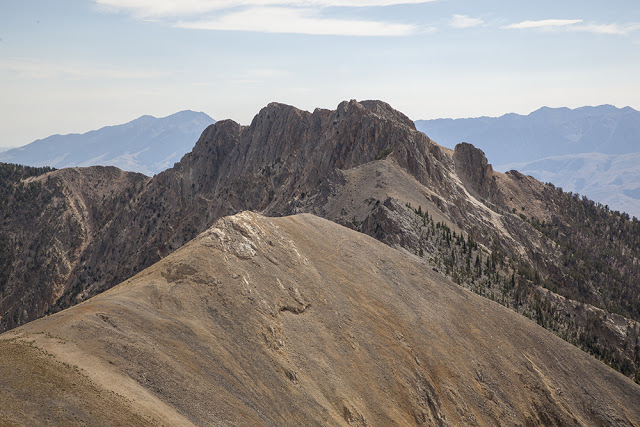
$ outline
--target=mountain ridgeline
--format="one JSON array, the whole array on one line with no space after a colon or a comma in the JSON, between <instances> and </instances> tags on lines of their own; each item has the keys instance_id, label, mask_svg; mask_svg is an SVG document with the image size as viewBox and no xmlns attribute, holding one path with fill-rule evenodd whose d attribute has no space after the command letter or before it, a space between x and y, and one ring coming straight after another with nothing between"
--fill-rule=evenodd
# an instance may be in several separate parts
<instances>
[{"instance_id":1,"label":"mountain ridgeline","mask_svg":"<svg viewBox=\"0 0 640 427\"><path fill-rule=\"evenodd\" d=\"M502 169L516 169L535 178L544 182L550 182L568 192L579 193L612 209L622 211L636 217L640 218L640 170L638 166L640 162L640 152L617 155L611 155L600 153L588 153L548 157L524 163L513 163L506 165L502 165ZM640 150L640 135L638 133L637 150Z\"/></svg>"},{"instance_id":2,"label":"mountain ridgeline","mask_svg":"<svg viewBox=\"0 0 640 427\"><path fill-rule=\"evenodd\" d=\"M611 155L635 153L639 151L640 119L640 112L630 107L618 108L611 105L603 105L595 107L583 107L574 109L543 107L527 115L507 114L500 117L487 117L452 119L416 120L416 127L426 133L443 145L452 147L461 141L468 141L479 147L483 147L489 158L496 165L530 161L553 156L573 155L583 153L601 153Z\"/></svg>"},{"instance_id":3,"label":"mountain ridgeline","mask_svg":"<svg viewBox=\"0 0 640 427\"><path fill-rule=\"evenodd\" d=\"M2 214L2 238L13 261L0 268L6 280L0 295L0 325L5 330L74 305L114 286L164 258L212 226L217 219L248 209L270 216L311 213L369 235L416 258L427 271L437 270L458 284L526 316L634 379L640 380L640 246L638 221L515 172L496 173L482 151L469 144L459 144L452 150L440 146L414 127L413 121L381 101L342 102L335 110L317 109L312 113L274 102L261 110L248 127L229 120L217 122L203 132L192 151L173 167L151 178L110 168L69 169L49 172L10 185L10 191L33 187L41 232L35 235L11 198ZM45 237L48 249L39 255L36 265L26 265ZM61 230L59 216L67 217L68 227ZM33 291L35 281L41 289Z\"/></svg>"},{"instance_id":4,"label":"mountain ridgeline","mask_svg":"<svg viewBox=\"0 0 640 427\"><path fill-rule=\"evenodd\" d=\"M629 107L619 108L609 105L603 105L596 107L584 107L573 109L544 107L528 115L508 114L498 117L485 117L458 119L416 120L416 127L442 144L452 148L461 141L472 143L484 151L498 171L516 169L543 182L550 182L566 191L577 192L613 209L626 212L633 216L640 217L640 178L637 166L640 158L640 112Z\"/></svg>"},{"instance_id":5,"label":"mountain ridgeline","mask_svg":"<svg viewBox=\"0 0 640 427\"><path fill-rule=\"evenodd\" d=\"M353 426L386 425L480 426L489 425L565 426L636 425L640 419L640 386L521 316L460 287L425 265L421 258L394 249L370 237L307 213L270 219L249 211L218 219L213 226L170 255L125 282L77 306L0 335L0 425L223 425L227 426L320 425Z\"/></svg>"}]
</instances>

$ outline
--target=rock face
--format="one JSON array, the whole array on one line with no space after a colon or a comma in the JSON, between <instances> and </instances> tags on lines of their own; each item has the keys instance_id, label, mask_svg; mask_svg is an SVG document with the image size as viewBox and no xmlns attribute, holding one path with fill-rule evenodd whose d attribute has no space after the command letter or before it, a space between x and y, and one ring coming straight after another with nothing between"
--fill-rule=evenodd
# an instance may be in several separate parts
<instances>
[{"instance_id":1,"label":"rock face","mask_svg":"<svg viewBox=\"0 0 640 427\"><path fill-rule=\"evenodd\" d=\"M178 164L125 192L113 191L117 205L99 205L95 212L106 212L96 235L83 244L77 258L55 281L45 277L41 286L56 289L55 296L38 302L38 313L59 311L97 295L166 257L209 227L219 218L248 209L272 216L309 212L370 235L390 245L423 257L426 263L463 286L518 311L640 381L640 323L640 264L640 224L513 171L504 174L493 171L482 151L463 143L454 152L438 145L416 129L407 117L380 101L344 101L334 111L317 109L312 113L272 102L258 113L249 127L222 120L206 129L194 147ZM31 282L19 278L11 284L17 289L29 289ZM32 318L20 317L1 325L9 328ZM17 229L31 225L14 223ZM13 312L21 312L19 303ZM3 318L15 317L4 312Z\"/></svg>"},{"instance_id":2,"label":"rock face","mask_svg":"<svg viewBox=\"0 0 640 427\"><path fill-rule=\"evenodd\" d=\"M614 210L619 210L640 218L640 172L637 167L640 156L640 112L629 107L619 108L609 105L595 107L567 108L542 108L526 116L509 114L496 118L485 117L461 119L416 120L417 129L424 132L440 144L452 148L462 141L468 141L484 151L496 170L505 171L516 169L543 182L550 182L566 191L577 192Z\"/></svg>"},{"instance_id":3,"label":"rock face","mask_svg":"<svg viewBox=\"0 0 640 427\"><path fill-rule=\"evenodd\" d=\"M490 199L497 194L498 190L494 176L492 166L488 163L483 151L467 143L462 143L455 146L453 158L457 174L469 189L478 194L481 199Z\"/></svg>"},{"instance_id":4,"label":"rock face","mask_svg":"<svg viewBox=\"0 0 640 427\"><path fill-rule=\"evenodd\" d=\"M0 335L0 394L3 403L0 418L1 424L72 423L100 424L104 422L143 425L601 425L637 425L640 421L640 386L519 315L463 289L440 274L425 268L423 259L392 248L364 235L308 214L271 219L247 212L220 220L175 253L118 286L78 306Z\"/></svg>"},{"instance_id":5,"label":"rock face","mask_svg":"<svg viewBox=\"0 0 640 427\"><path fill-rule=\"evenodd\" d=\"M62 307L100 292L159 260L211 225L215 219L246 209L258 210L270 215L279 215L296 212L296 201L314 191L333 174L391 155L400 166L425 181L446 187L441 168L431 164L441 160L451 165L451 160L423 134L417 132L406 117L381 101L357 102L341 102L336 111L316 110L313 114L285 105L273 103L261 110L249 127L243 127L231 121L221 121L205 130L192 152L186 155L177 165L153 178L143 192L115 218L102 240L88 247L86 255L98 280L90 280L85 270L77 271L68 288L81 291L67 294L60 303Z\"/></svg>"}]
</instances>

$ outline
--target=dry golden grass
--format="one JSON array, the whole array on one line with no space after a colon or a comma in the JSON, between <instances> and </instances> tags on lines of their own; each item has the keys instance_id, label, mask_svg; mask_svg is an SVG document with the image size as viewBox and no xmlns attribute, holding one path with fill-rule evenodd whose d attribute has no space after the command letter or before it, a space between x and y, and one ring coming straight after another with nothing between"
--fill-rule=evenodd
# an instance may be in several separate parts
<instances>
[{"instance_id":1,"label":"dry golden grass","mask_svg":"<svg viewBox=\"0 0 640 427\"><path fill-rule=\"evenodd\" d=\"M47 418L58 424L123 424L216 425L636 425L640 422L640 386L524 318L492 302L464 290L422 264L418 258L310 214L271 219L247 212L223 219L170 256L122 284L82 304L0 336L0 354L4 362L0 385L4 404L0 412L0 423L47 424Z\"/></svg>"}]
</instances>

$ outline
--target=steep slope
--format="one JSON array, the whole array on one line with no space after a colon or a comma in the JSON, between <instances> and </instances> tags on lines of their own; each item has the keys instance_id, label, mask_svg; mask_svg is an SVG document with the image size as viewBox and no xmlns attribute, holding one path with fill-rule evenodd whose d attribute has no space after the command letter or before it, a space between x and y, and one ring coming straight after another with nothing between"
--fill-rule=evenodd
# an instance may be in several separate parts
<instances>
[{"instance_id":1,"label":"steep slope","mask_svg":"<svg viewBox=\"0 0 640 427\"><path fill-rule=\"evenodd\" d=\"M156 176L136 201L120 213L105 235L106 243L96 242L88 251L89 261L100 281L89 282L84 271L77 272L72 289L78 284L91 287L84 293L69 295L70 301L85 298L114 285L171 252L211 225L215 219L246 209L259 210L271 215L290 213L294 208L292 201L317 187L336 171L361 165L391 152L391 144L396 144L398 164L423 178L447 185L439 168L429 168L423 156L437 156L446 159L424 134L416 132L410 120L383 102L342 102L336 111L316 110L313 114L280 104L270 104L257 115L249 127L243 127L231 121L221 121L210 127L203 134L192 151L174 167Z\"/></svg>"},{"instance_id":2,"label":"steep slope","mask_svg":"<svg viewBox=\"0 0 640 427\"><path fill-rule=\"evenodd\" d=\"M637 158L640 147L640 112L628 107L620 109L607 105L596 107L583 107L572 110L567 108L542 108L526 116L509 114L496 118L487 117L459 119L416 120L416 127L440 143L451 148L463 141L470 142L484 151L498 171L514 169L533 176L543 182L549 182L568 191L577 192L614 209L640 217L640 196L635 190L640 187L640 182Z\"/></svg>"},{"instance_id":3,"label":"steep slope","mask_svg":"<svg viewBox=\"0 0 640 427\"><path fill-rule=\"evenodd\" d=\"M0 161L36 166L49 166L57 168L82 167L97 165L114 166L124 170L137 172L152 176L170 167L192 148L194 142L206 127L216 121L205 114L192 111L183 111L160 119L152 116L144 116L122 125L109 126L82 134L54 135L31 143L23 147L13 149L0 153Z\"/></svg>"},{"instance_id":4,"label":"steep slope","mask_svg":"<svg viewBox=\"0 0 640 427\"><path fill-rule=\"evenodd\" d=\"M42 174L50 169L40 169L0 163L0 172L3 176L0 201L0 330L11 328L42 316L66 290L68 280L74 269L83 262L83 252L114 216L148 180L144 175L124 172L114 167L95 167L79 169L65 169Z\"/></svg>"},{"instance_id":5,"label":"steep slope","mask_svg":"<svg viewBox=\"0 0 640 427\"><path fill-rule=\"evenodd\" d=\"M640 388L625 377L598 362L533 323L492 302L463 290L438 273L430 272L419 258L391 248L369 237L310 215L269 219L247 212L223 219L175 253L126 282L82 304L0 336L2 422L41 424L47 419L54 422L97 424L111 411L117 422L180 425L491 425L637 425L640 421ZM43 389L42 377L55 388Z\"/></svg>"},{"instance_id":6,"label":"steep slope","mask_svg":"<svg viewBox=\"0 0 640 427\"><path fill-rule=\"evenodd\" d=\"M248 209L275 216L303 212L313 213L373 236L387 244L409 250L461 285L529 317L640 382L640 276L640 223L515 172L496 173L482 152L469 144L458 144L454 151L441 147L417 130L409 119L382 101L342 102L335 111L317 109L312 113L281 104L268 104L247 127L225 120L207 128L192 150L175 167L158 174L114 211L113 218L85 248L81 262L65 277L64 292L50 311L61 310L96 295L137 273L176 250L221 217Z\"/></svg>"},{"instance_id":7,"label":"steep slope","mask_svg":"<svg viewBox=\"0 0 640 427\"><path fill-rule=\"evenodd\" d=\"M640 217L640 153L635 153L619 155L608 155L600 153L587 153L543 158L531 162L515 163L497 166L500 170L516 169L521 172L530 175L543 182L550 182L566 191L582 194L609 207L614 210L625 212L633 216Z\"/></svg>"}]
</instances>

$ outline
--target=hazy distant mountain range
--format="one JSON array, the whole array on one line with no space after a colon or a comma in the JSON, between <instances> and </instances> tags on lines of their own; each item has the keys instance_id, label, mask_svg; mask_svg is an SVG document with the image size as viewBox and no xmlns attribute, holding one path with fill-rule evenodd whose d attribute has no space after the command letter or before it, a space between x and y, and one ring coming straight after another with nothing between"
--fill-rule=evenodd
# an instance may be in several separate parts
<instances>
[{"instance_id":1,"label":"hazy distant mountain range","mask_svg":"<svg viewBox=\"0 0 640 427\"><path fill-rule=\"evenodd\" d=\"M446 147L452 148L459 142L469 142L481 148L497 171L515 169L573 192L577 192L612 208L640 217L640 117L640 112L628 107L620 109L610 105L572 109L544 107L528 115L509 114L496 118L487 117L460 119L416 120L416 128ZM151 176L169 168L191 149L204 129L215 121L206 114L192 111L183 111L163 118L144 116L123 125L109 126L83 134L53 135L22 147L0 152L0 161L35 166L50 166L58 168L77 166L110 165Z\"/></svg>"},{"instance_id":2,"label":"hazy distant mountain range","mask_svg":"<svg viewBox=\"0 0 640 427\"><path fill-rule=\"evenodd\" d=\"M490 162L495 165L517 162L528 162L546 157L581 153L626 154L640 151L640 112L628 107L620 109L610 105L604 105L596 107L582 107L577 109L544 107L528 115L508 114L496 118L486 117L457 119L416 120L416 127L441 144L451 148L461 142L468 142L482 148Z\"/></svg>"},{"instance_id":3,"label":"hazy distant mountain range","mask_svg":"<svg viewBox=\"0 0 640 427\"><path fill-rule=\"evenodd\" d=\"M640 217L640 130L640 112L628 107L619 109L609 104L596 107L585 107L574 109L544 107L528 115L507 114L498 118L482 117L478 118L422 120L415 121L416 127L444 146L451 147L462 141L469 142L482 149L496 170L503 171L514 169L533 176L542 181L550 182L568 191L578 192L615 209Z\"/></svg>"},{"instance_id":4,"label":"hazy distant mountain range","mask_svg":"<svg viewBox=\"0 0 640 427\"><path fill-rule=\"evenodd\" d=\"M33 166L49 166L57 168L100 165L116 166L124 170L138 172L151 176L170 167L186 153L190 151L204 129L215 121L205 113L186 110L160 119L146 115L122 125L109 126L82 134L54 135L31 143L23 147L13 149L0 153L0 162L15 163Z\"/></svg>"}]
</instances>

